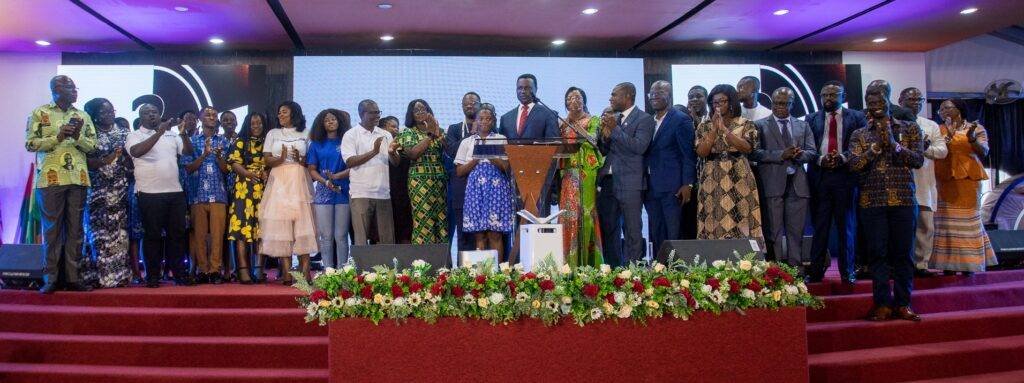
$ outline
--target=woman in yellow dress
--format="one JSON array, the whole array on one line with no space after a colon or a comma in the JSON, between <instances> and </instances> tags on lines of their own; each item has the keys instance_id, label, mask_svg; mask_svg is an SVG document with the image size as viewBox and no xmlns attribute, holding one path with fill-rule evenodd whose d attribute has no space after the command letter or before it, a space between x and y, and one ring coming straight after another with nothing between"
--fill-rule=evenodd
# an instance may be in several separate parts
<instances>
[{"instance_id":1,"label":"woman in yellow dress","mask_svg":"<svg viewBox=\"0 0 1024 383\"><path fill-rule=\"evenodd\" d=\"M263 159L263 141L266 133L267 119L263 113L253 112L244 119L242 128L229 155L228 162L235 173L234 197L229 208L228 240L236 242L236 273L241 284L249 284L254 281L261 282L266 279L262 271L262 257L259 253L259 224L257 216L257 209L262 198L266 176ZM255 255L254 267L250 268L250 254ZM257 271L251 274L250 269Z\"/></svg>"}]
</instances>

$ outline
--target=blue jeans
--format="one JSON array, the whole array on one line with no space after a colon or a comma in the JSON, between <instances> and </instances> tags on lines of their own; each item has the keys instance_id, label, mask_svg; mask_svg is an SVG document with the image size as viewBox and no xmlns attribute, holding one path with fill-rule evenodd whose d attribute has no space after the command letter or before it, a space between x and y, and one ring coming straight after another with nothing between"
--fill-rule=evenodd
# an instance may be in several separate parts
<instances>
[{"instance_id":1,"label":"blue jeans","mask_svg":"<svg viewBox=\"0 0 1024 383\"><path fill-rule=\"evenodd\" d=\"M313 206L318 246L324 267L336 268L347 261L349 248L348 237L350 222L350 206L346 204L314 204Z\"/></svg>"},{"instance_id":2,"label":"blue jeans","mask_svg":"<svg viewBox=\"0 0 1024 383\"><path fill-rule=\"evenodd\" d=\"M910 305L914 271L913 246L915 238L918 207L916 205L870 208L859 209L861 228L864 232L868 259L873 277L873 296L875 305L880 305L901 307ZM893 282L893 288L890 292L889 281L891 275Z\"/></svg>"}]
</instances>

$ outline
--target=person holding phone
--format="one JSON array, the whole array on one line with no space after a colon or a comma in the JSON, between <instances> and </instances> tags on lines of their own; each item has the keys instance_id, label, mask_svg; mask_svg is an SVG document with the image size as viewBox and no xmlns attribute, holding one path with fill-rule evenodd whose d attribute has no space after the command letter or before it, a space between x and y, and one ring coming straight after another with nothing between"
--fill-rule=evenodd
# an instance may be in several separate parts
<instances>
[{"instance_id":1,"label":"person holding phone","mask_svg":"<svg viewBox=\"0 0 1024 383\"><path fill-rule=\"evenodd\" d=\"M442 161L442 157L445 145L445 135L438 124L428 103L420 98L410 102L407 108L405 126L409 128L401 133L391 146L410 161L409 178L409 192L413 216L412 244L421 244L442 243L446 242L448 229L446 209L446 199L447 177Z\"/></svg>"},{"instance_id":2,"label":"person holding phone","mask_svg":"<svg viewBox=\"0 0 1024 383\"><path fill-rule=\"evenodd\" d=\"M68 290L89 291L89 287L81 282L79 268L83 236L82 217L87 189L90 185L86 155L96 148L96 132L89 115L73 106L78 96L77 88L71 78L61 75L52 78L49 84L52 96L52 102L34 109L29 117L26 132L26 150L36 153L35 182L34 186L41 205L45 255L43 267L44 283L39 292L49 294L57 290L61 271ZM64 265L63 270L57 269L62 260ZM70 158L70 167L66 164Z\"/></svg>"}]
</instances>

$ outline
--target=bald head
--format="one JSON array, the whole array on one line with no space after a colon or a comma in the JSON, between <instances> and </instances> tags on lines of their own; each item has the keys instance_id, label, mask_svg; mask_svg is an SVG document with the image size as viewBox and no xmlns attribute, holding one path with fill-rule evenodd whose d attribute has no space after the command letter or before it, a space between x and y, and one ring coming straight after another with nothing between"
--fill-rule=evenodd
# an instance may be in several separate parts
<instances>
[{"instance_id":1,"label":"bald head","mask_svg":"<svg viewBox=\"0 0 1024 383\"><path fill-rule=\"evenodd\" d=\"M781 87L772 92L772 111L774 116L780 119L784 119L789 118L794 99L794 94L793 90L787 87Z\"/></svg>"},{"instance_id":2,"label":"bald head","mask_svg":"<svg viewBox=\"0 0 1024 383\"><path fill-rule=\"evenodd\" d=\"M660 113L667 110L672 104L672 86L668 81L660 80L652 84L648 96L651 106L655 112Z\"/></svg>"},{"instance_id":3,"label":"bald head","mask_svg":"<svg viewBox=\"0 0 1024 383\"><path fill-rule=\"evenodd\" d=\"M78 92L72 79L65 75L58 75L51 78L49 85L51 92L53 101L57 104L65 107L77 101Z\"/></svg>"}]
</instances>

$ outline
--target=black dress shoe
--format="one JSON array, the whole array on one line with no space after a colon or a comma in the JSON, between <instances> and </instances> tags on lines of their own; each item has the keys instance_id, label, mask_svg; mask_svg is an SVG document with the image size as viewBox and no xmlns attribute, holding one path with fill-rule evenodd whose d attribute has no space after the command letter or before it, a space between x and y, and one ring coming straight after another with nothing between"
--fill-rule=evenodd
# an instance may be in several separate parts
<instances>
[{"instance_id":1,"label":"black dress shoe","mask_svg":"<svg viewBox=\"0 0 1024 383\"><path fill-rule=\"evenodd\" d=\"M220 273L211 273L213 274L209 274L209 283L217 285L224 283L224 279L222 277Z\"/></svg>"},{"instance_id":2,"label":"black dress shoe","mask_svg":"<svg viewBox=\"0 0 1024 383\"><path fill-rule=\"evenodd\" d=\"M889 307L885 306L874 306L866 318L869 321L886 321L892 318L892 311Z\"/></svg>"},{"instance_id":3,"label":"black dress shoe","mask_svg":"<svg viewBox=\"0 0 1024 383\"><path fill-rule=\"evenodd\" d=\"M45 283L38 291L42 294L48 294L46 295L53 294L57 289L57 287L55 283Z\"/></svg>"},{"instance_id":4,"label":"black dress shoe","mask_svg":"<svg viewBox=\"0 0 1024 383\"><path fill-rule=\"evenodd\" d=\"M70 283L66 288L66 290L70 291L87 292L91 291L94 289L92 287L86 284L79 282L75 283Z\"/></svg>"},{"instance_id":5,"label":"black dress shoe","mask_svg":"<svg viewBox=\"0 0 1024 383\"><path fill-rule=\"evenodd\" d=\"M929 270L925 269L916 269L914 272L914 277L921 278L929 278L934 277L937 275L935 273Z\"/></svg>"},{"instance_id":6,"label":"black dress shoe","mask_svg":"<svg viewBox=\"0 0 1024 383\"><path fill-rule=\"evenodd\" d=\"M913 321L917 322L921 321L921 317L917 314L908 306L903 306L898 308L892 313L892 317L898 319Z\"/></svg>"}]
</instances>

